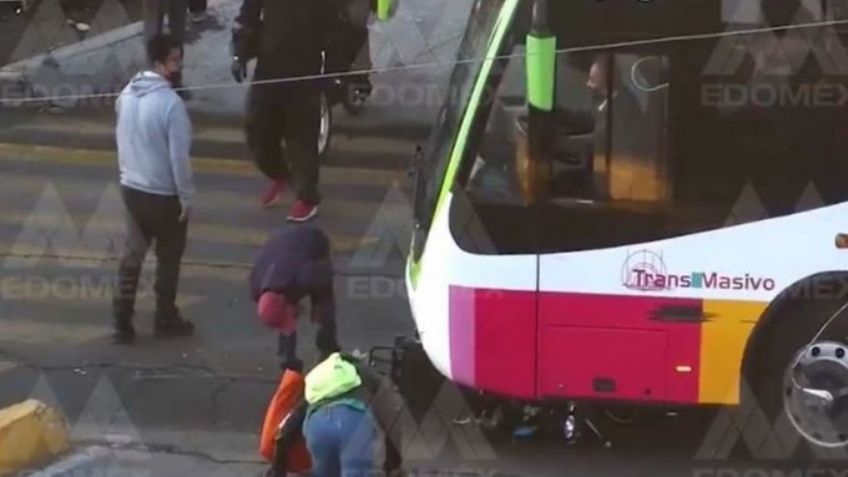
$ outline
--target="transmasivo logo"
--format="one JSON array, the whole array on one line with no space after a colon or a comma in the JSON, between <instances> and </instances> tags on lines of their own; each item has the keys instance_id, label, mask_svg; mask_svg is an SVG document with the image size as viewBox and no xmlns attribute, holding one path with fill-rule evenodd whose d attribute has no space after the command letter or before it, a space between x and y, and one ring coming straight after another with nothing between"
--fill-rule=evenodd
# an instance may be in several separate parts
<instances>
[{"instance_id":1,"label":"transmasivo logo","mask_svg":"<svg viewBox=\"0 0 848 477\"><path fill-rule=\"evenodd\" d=\"M636 282L642 287L652 289L708 289L757 291L762 290L770 291L774 290L776 285L774 279L754 277L748 274L738 276L722 275L716 272L694 272L684 275L653 273L647 270L636 269L632 271L636 277Z\"/></svg>"},{"instance_id":2,"label":"transmasivo logo","mask_svg":"<svg viewBox=\"0 0 848 477\"><path fill-rule=\"evenodd\" d=\"M676 289L709 289L739 291L773 291L776 287L775 279L753 276L749 274L739 275L728 275L717 272L692 272L685 274L669 273L662 255L649 251L639 251L629 255L622 270L623 285L630 289L642 291L656 291Z\"/></svg>"}]
</instances>

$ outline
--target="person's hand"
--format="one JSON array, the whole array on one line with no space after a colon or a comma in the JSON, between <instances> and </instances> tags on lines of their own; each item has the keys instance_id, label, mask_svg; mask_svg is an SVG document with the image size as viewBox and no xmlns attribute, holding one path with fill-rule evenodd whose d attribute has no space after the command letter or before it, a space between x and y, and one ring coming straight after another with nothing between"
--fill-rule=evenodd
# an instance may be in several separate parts
<instances>
[{"instance_id":1,"label":"person's hand","mask_svg":"<svg viewBox=\"0 0 848 477\"><path fill-rule=\"evenodd\" d=\"M188 221L190 217L191 213L191 207L188 205L182 205L181 210L181 214L179 218L179 222L183 223Z\"/></svg>"},{"instance_id":2,"label":"person's hand","mask_svg":"<svg viewBox=\"0 0 848 477\"><path fill-rule=\"evenodd\" d=\"M237 83L241 83L246 78L247 74L247 64L238 57L234 56L232 60L231 67L231 72L234 78Z\"/></svg>"}]
</instances>

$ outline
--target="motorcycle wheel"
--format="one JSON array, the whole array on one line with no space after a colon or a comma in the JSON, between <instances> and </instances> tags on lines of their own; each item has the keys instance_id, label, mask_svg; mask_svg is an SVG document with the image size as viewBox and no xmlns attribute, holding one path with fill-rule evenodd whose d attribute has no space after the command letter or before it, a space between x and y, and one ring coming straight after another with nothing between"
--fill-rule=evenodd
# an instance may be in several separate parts
<instances>
[{"instance_id":1,"label":"motorcycle wheel","mask_svg":"<svg viewBox=\"0 0 848 477\"><path fill-rule=\"evenodd\" d=\"M327 158L331 145L332 133L333 113L326 94L322 92L321 97L321 107L320 122L318 144L318 149L319 157L322 162Z\"/></svg>"}]
</instances>

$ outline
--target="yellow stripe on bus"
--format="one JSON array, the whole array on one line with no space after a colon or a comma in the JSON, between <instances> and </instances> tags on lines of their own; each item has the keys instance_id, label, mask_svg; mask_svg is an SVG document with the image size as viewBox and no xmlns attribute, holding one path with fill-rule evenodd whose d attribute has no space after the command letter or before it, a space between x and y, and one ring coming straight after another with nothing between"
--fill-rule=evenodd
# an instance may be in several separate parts
<instances>
[{"instance_id":1,"label":"yellow stripe on bus","mask_svg":"<svg viewBox=\"0 0 848 477\"><path fill-rule=\"evenodd\" d=\"M704 300L704 309L707 319L702 326L701 335L699 402L703 404L721 404L734 405L739 403L741 371L746 345L756 323L760 319L768 304L757 302L716 301Z\"/></svg>"}]
</instances>

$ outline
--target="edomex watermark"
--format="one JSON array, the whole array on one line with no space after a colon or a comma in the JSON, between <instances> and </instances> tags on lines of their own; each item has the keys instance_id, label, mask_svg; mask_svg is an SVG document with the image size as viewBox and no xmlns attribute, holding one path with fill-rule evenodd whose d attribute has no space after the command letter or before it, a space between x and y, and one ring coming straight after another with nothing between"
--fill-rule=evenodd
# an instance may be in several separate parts
<instances>
[{"instance_id":1,"label":"edomex watermark","mask_svg":"<svg viewBox=\"0 0 848 477\"><path fill-rule=\"evenodd\" d=\"M718 40L702 72L705 78L714 79L701 85L701 101L703 106L725 109L783 107L840 107L848 104L848 87L839 80L848 74L848 48L833 25L827 24L824 10L815 2L797 1L798 8L788 28L770 29L765 11L774 6L762 0L730 0L721 2L725 21L728 25L726 34ZM813 79L806 79L803 73L811 67L817 68L818 75Z\"/></svg>"},{"instance_id":2,"label":"edomex watermark","mask_svg":"<svg viewBox=\"0 0 848 477\"><path fill-rule=\"evenodd\" d=\"M848 477L848 447L843 446L826 448L812 445L803 436L787 412L769 413L755 395L753 387L743 382L740 389L741 401L739 406L721 408L708 427L694 457L693 476L712 477L785 477L830 476Z\"/></svg>"},{"instance_id":3,"label":"edomex watermark","mask_svg":"<svg viewBox=\"0 0 848 477\"><path fill-rule=\"evenodd\" d=\"M383 200L375 212L361 241L348 262L348 272L345 282L345 294L348 298L361 300L402 298L406 296L406 285L403 277L405 260L410 246L413 215L411 202L399 183L395 182L387 191Z\"/></svg>"},{"instance_id":4,"label":"edomex watermark","mask_svg":"<svg viewBox=\"0 0 848 477\"><path fill-rule=\"evenodd\" d=\"M40 1L34 4L31 15L8 59L9 71L19 73L18 81L5 81L0 84L0 105L47 104L63 108L112 109L119 93L128 80L145 62L144 43L139 35L102 47L85 47L83 42L132 25L131 19L121 0L103 0L84 27L64 12L60 1Z\"/></svg>"},{"instance_id":5,"label":"edomex watermark","mask_svg":"<svg viewBox=\"0 0 848 477\"><path fill-rule=\"evenodd\" d=\"M0 296L4 300L42 301L49 300L68 301L107 300L113 297L118 289L114 271L125 247L126 227L123 205L117 185L109 185L104 189L90 214L72 214L56 186L51 182L47 182L33 207L26 213L9 212L21 226L14 242L4 251L0 263L3 272L0 278ZM154 278L140 277L139 294L152 294Z\"/></svg>"},{"instance_id":6,"label":"edomex watermark","mask_svg":"<svg viewBox=\"0 0 848 477\"><path fill-rule=\"evenodd\" d=\"M452 466L464 466L474 469L496 461L498 457L493 446L475 420L467 418L473 415L473 411L466 397L457 385L447 380L442 380L438 388L428 389L432 396L431 400L421 399L414 403L402 399L387 381L369 399L369 406L383 423L383 431L387 441L395 448L402 461L409 464L438 462L446 455L454 456ZM417 392L426 394L425 390L419 388Z\"/></svg>"}]
</instances>

